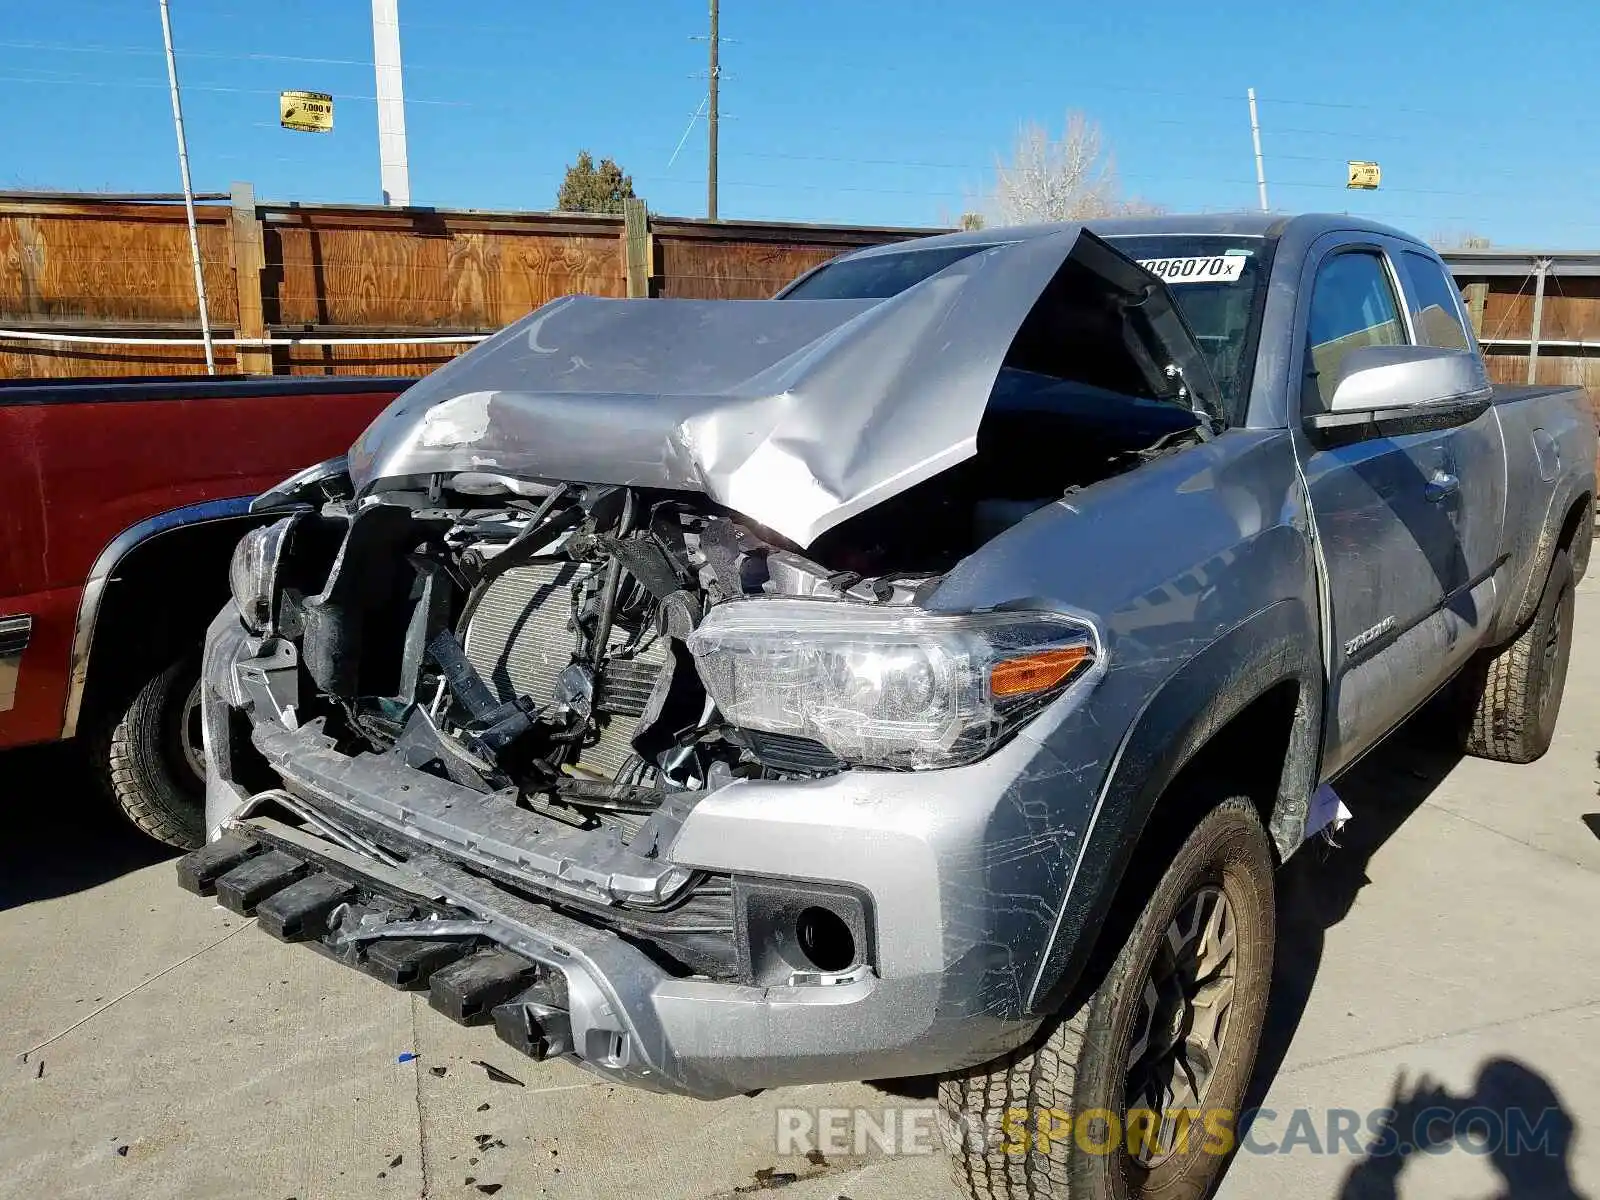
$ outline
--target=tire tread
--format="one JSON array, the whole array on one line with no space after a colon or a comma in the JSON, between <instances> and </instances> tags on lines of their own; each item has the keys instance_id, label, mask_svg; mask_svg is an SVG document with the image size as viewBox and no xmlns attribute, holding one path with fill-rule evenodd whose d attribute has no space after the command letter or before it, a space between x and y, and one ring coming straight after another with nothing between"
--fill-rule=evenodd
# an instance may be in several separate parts
<instances>
[{"instance_id":1,"label":"tire tread","mask_svg":"<svg viewBox=\"0 0 1600 1200\"><path fill-rule=\"evenodd\" d=\"M1560 550L1552 564L1536 614L1517 637L1494 652L1477 667L1478 675L1473 681L1476 696L1466 728L1465 747L1467 754L1496 761L1523 764L1536 760L1548 750L1550 729L1541 727L1542 714L1538 708L1542 672L1544 668L1543 649L1553 612L1562 600L1563 592L1572 588L1572 567L1566 552Z\"/></svg>"},{"instance_id":2,"label":"tire tread","mask_svg":"<svg viewBox=\"0 0 1600 1200\"><path fill-rule=\"evenodd\" d=\"M121 712L104 720L91 738L91 753L103 789L137 828L152 838L180 849L193 850L203 844L203 819L196 804L173 779L161 750L168 705L186 696L195 665L182 660L157 673L144 683Z\"/></svg>"}]
</instances>

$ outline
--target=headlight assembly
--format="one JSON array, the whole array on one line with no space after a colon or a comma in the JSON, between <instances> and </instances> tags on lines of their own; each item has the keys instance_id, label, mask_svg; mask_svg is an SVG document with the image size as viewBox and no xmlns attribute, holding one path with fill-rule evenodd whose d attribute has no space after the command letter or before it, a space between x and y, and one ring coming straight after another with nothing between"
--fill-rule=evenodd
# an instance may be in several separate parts
<instances>
[{"instance_id":1,"label":"headlight assembly","mask_svg":"<svg viewBox=\"0 0 1600 1200\"><path fill-rule=\"evenodd\" d=\"M341 456L304 468L254 499L249 506L252 513L263 513L296 505L316 505L329 498L350 496L351 491L348 476L347 456Z\"/></svg>"},{"instance_id":2,"label":"headlight assembly","mask_svg":"<svg viewBox=\"0 0 1600 1200\"><path fill-rule=\"evenodd\" d=\"M1099 640L1089 623L1049 612L946 614L817 600L765 598L725 603L710 611L687 641L703 681L724 717L734 726L812 739L853 764L909 769L951 766L980 759L1096 664Z\"/></svg>"},{"instance_id":3,"label":"headlight assembly","mask_svg":"<svg viewBox=\"0 0 1600 1200\"><path fill-rule=\"evenodd\" d=\"M269 525L253 529L244 535L233 551L229 571L230 591L245 628L258 635L270 634L274 627L279 566L293 528L301 515L297 513Z\"/></svg>"}]
</instances>

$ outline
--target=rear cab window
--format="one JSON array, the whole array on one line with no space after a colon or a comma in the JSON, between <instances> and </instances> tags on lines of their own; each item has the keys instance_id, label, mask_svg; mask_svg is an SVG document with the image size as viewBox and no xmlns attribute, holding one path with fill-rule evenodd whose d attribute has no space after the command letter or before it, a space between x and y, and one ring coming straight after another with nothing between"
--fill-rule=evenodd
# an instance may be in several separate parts
<instances>
[{"instance_id":1,"label":"rear cab window","mask_svg":"<svg viewBox=\"0 0 1600 1200\"><path fill-rule=\"evenodd\" d=\"M1417 340L1421 345L1452 350L1471 350L1472 346L1462 318L1459 291L1441 263L1425 254L1405 250L1400 256Z\"/></svg>"}]
</instances>

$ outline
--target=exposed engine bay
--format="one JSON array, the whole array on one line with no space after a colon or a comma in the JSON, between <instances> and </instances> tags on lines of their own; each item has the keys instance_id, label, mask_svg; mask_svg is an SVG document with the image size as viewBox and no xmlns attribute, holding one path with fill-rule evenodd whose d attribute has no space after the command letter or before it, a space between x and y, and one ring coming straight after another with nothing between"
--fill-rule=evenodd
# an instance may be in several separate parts
<instances>
[{"instance_id":1,"label":"exposed engine bay","mask_svg":"<svg viewBox=\"0 0 1600 1200\"><path fill-rule=\"evenodd\" d=\"M275 577L261 599L263 624L300 643L299 657L311 689L299 688L298 724L318 717L347 750L397 751L410 766L484 793L514 795L518 804L583 829L605 824L631 834L667 793L710 788L737 778L827 774L849 763L816 740L733 725L711 699L686 644L708 612L733 600L783 597L913 612L951 566L999 532L1069 492L1200 438L1190 414L1171 406L1084 394L1084 388L1007 372L972 460L829 532L808 552L700 497L621 486L537 482L478 472L433 477L422 490L392 490L356 502L345 480L329 481L321 509L303 508L276 527ZM1096 408L1116 420L1086 419Z\"/></svg>"},{"instance_id":2,"label":"exposed engine bay","mask_svg":"<svg viewBox=\"0 0 1600 1200\"><path fill-rule=\"evenodd\" d=\"M683 643L709 607L739 596L768 593L864 597L859 577L830 572L798 554L778 549L727 517L629 488L518 484L519 492L495 507L472 507L470 494L386 494L382 503L349 508L338 502L304 518L296 534L313 540L348 519L349 536L320 596L284 587L281 625L302 630L304 666L347 738L378 750L401 749L411 766L487 793L513 788L524 804L583 827L654 810L663 788L699 789L717 776L768 770L760 751L716 723ZM912 584L877 581L863 592L868 600L910 598ZM823 753L803 766L826 771L841 766ZM499 487L499 481L456 478L457 487Z\"/></svg>"}]
</instances>

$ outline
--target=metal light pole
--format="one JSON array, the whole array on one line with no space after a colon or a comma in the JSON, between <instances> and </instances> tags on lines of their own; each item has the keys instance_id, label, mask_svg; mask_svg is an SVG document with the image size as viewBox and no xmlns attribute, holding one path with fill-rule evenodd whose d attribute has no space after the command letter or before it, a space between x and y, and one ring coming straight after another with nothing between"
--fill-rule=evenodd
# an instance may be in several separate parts
<instances>
[{"instance_id":1,"label":"metal light pole","mask_svg":"<svg viewBox=\"0 0 1600 1200\"><path fill-rule=\"evenodd\" d=\"M1263 157L1255 91L1253 87L1247 91L1253 141L1260 207L1262 212L1269 212Z\"/></svg>"},{"instance_id":2,"label":"metal light pole","mask_svg":"<svg viewBox=\"0 0 1600 1200\"><path fill-rule=\"evenodd\" d=\"M403 91L398 0L371 0L380 158L380 171L383 200L386 205L406 207L411 203Z\"/></svg>"},{"instance_id":3,"label":"metal light pole","mask_svg":"<svg viewBox=\"0 0 1600 1200\"><path fill-rule=\"evenodd\" d=\"M194 277L207 373L215 376L216 370L199 242L177 71L173 46L168 0L159 0L160 11L180 170L191 250Z\"/></svg>"}]
</instances>

